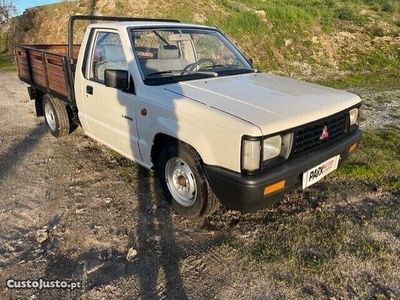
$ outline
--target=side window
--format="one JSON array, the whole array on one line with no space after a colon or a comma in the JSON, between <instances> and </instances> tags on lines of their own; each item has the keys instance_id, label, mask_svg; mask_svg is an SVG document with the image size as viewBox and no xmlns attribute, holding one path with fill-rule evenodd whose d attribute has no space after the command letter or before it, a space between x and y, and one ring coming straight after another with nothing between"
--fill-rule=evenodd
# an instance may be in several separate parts
<instances>
[{"instance_id":1,"label":"side window","mask_svg":"<svg viewBox=\"0 0 400 300\"><path fill-rule=\"evenodd\" d=\"M91 61L89 73L89 79L101 82L104 82L104 74L105 70L109 69L120 70L128 70L128 67L121 43L120 37L117 33L109 32L98 32L95 37L94 45L91 56Z\"/></svg>"}]
</instances>

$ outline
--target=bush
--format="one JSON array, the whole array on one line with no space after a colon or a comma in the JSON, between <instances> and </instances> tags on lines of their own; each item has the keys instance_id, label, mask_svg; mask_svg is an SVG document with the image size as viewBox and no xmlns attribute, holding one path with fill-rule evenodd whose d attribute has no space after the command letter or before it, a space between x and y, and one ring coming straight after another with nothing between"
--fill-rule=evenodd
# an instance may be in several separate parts
<instances>
[{"instance_id":1,"label":"bush","mask_svg":"<svg viewBox=\"0 0 400 300\"><path fill-rule=\"evenodd\" d=\"M356 18L356 14L350 8L346 7L342 7L335 10L335 14L336 18L340 19L341 20L345 20L354 21Z\"/></svg>"},{"instance_id":2,"label":"bush","mask_svg":"<svg viewBox=\"0 0 400 300\"><path fill-rule=\"evenodd\" d=\"M398 11L400 7L399 3L394 1L388 1L382 4L382 11L386 12L390 12L392 13Z\"/></svg>"},{"instance_id":3,"label":"bush","mask_svg":"<svg viewBox=\"0 0 400 300\"><path fill-rule=\"evenodd\" d=\"M384 29L377 25L375 25L371 27L370 31L372 36L381 37L383 37L385 34Z\"/></svg>"},{"instance_id":4,"label":"bush","mask_svg":"<svg viewBox=\"0 0 400 300\"><path fill-rule=\"evenodd\" d=\"M326 3L327 7L332 8L336 7L337 3L337 0L326 0Z\"/></svg>"},{"instance_id":5,"label":"bush","mask_svg":"<svg viewBox=\"0 0 400 300\"><path fill-rule=\"evenodd\" d=\"M6 34L0 33L0 54L3 53L5 53L7 50L7 45Z\"/></svg>"},{"instance_id":6,"label":"bush","mask_svg":"<svg viewBox=\"0 0 400 300\"><path fill-rule=\"evenodd\" d=\"M360 10L355 9L351 7L345 6L346 7L337 8L334 12L335 17L340 20L348 21L352 21L358 25L362 26L365 25L367 18L365 15L361 15L359 11Z\"/></svg>"}]
</instances>

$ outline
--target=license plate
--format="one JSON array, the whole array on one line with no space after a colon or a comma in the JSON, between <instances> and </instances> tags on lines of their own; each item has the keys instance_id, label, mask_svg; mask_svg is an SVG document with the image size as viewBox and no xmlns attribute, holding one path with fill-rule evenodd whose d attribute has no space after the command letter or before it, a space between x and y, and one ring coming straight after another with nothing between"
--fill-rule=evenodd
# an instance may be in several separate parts
<instances>
[{"instance_id":1,"label":"license plate","mask_svg":"<svg viewBox=\"0 0 400 300\"><path fill-rule=\"evenodd\" d=\"M303 189L304 189L312 185L320 180L328 174L337 169L340 157L340 155L334 157L329 159L315 167L314 167L303 174L302 185Z\"/></svg>"}]
</instances>

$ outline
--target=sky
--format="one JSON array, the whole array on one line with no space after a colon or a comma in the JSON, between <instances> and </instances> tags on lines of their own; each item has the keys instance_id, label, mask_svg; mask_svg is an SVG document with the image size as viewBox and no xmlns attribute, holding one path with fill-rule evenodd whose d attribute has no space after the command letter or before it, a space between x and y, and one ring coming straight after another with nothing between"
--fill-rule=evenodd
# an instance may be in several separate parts
<instances>
[{"instance_id":1,"label":"sky","mask_svg":"<svg viewBox=\"0 0 400 300\"><path fill-rule=\"evenodd\" d=\"M17 9L17 14L19 15L23 13L25 9L36 6L40 6L41 5L55 3L63 1L61 0L15 0L15 4Z\"/></svg>"}]
</instances>

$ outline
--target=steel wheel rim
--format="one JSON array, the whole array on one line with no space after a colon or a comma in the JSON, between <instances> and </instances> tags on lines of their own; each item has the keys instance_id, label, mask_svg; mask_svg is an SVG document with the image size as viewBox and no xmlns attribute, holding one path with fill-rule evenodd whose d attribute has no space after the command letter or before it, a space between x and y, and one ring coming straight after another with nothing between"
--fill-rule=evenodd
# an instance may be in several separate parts
<instances>
[{"instance_id":1,"label":"steel wheel rim","mask_svg":"<svg viewBox=\"0 0 400 300\"><path fill-rule=\"evenodd\" d=\"M47 124L52 131L55 131L56 129L56 125L55 114L53 109L49 103L45 103L45 115Z\"/></svg>"},{"instance_id":2,"label":"steel wheel rim","mask_svg":"<svg viewBox=\"0 0 400 300\"><path fill-rule=\"evenodd\" d=\"M168 188L171 194L176 201L180 204L185 207L190 207L195 202L197 194L197 187L195 178L193 173L191 169L187 163L183 160L179 158L172 158L168 160L165 169L165 177Z\"/></svg>"}]
</instances>

